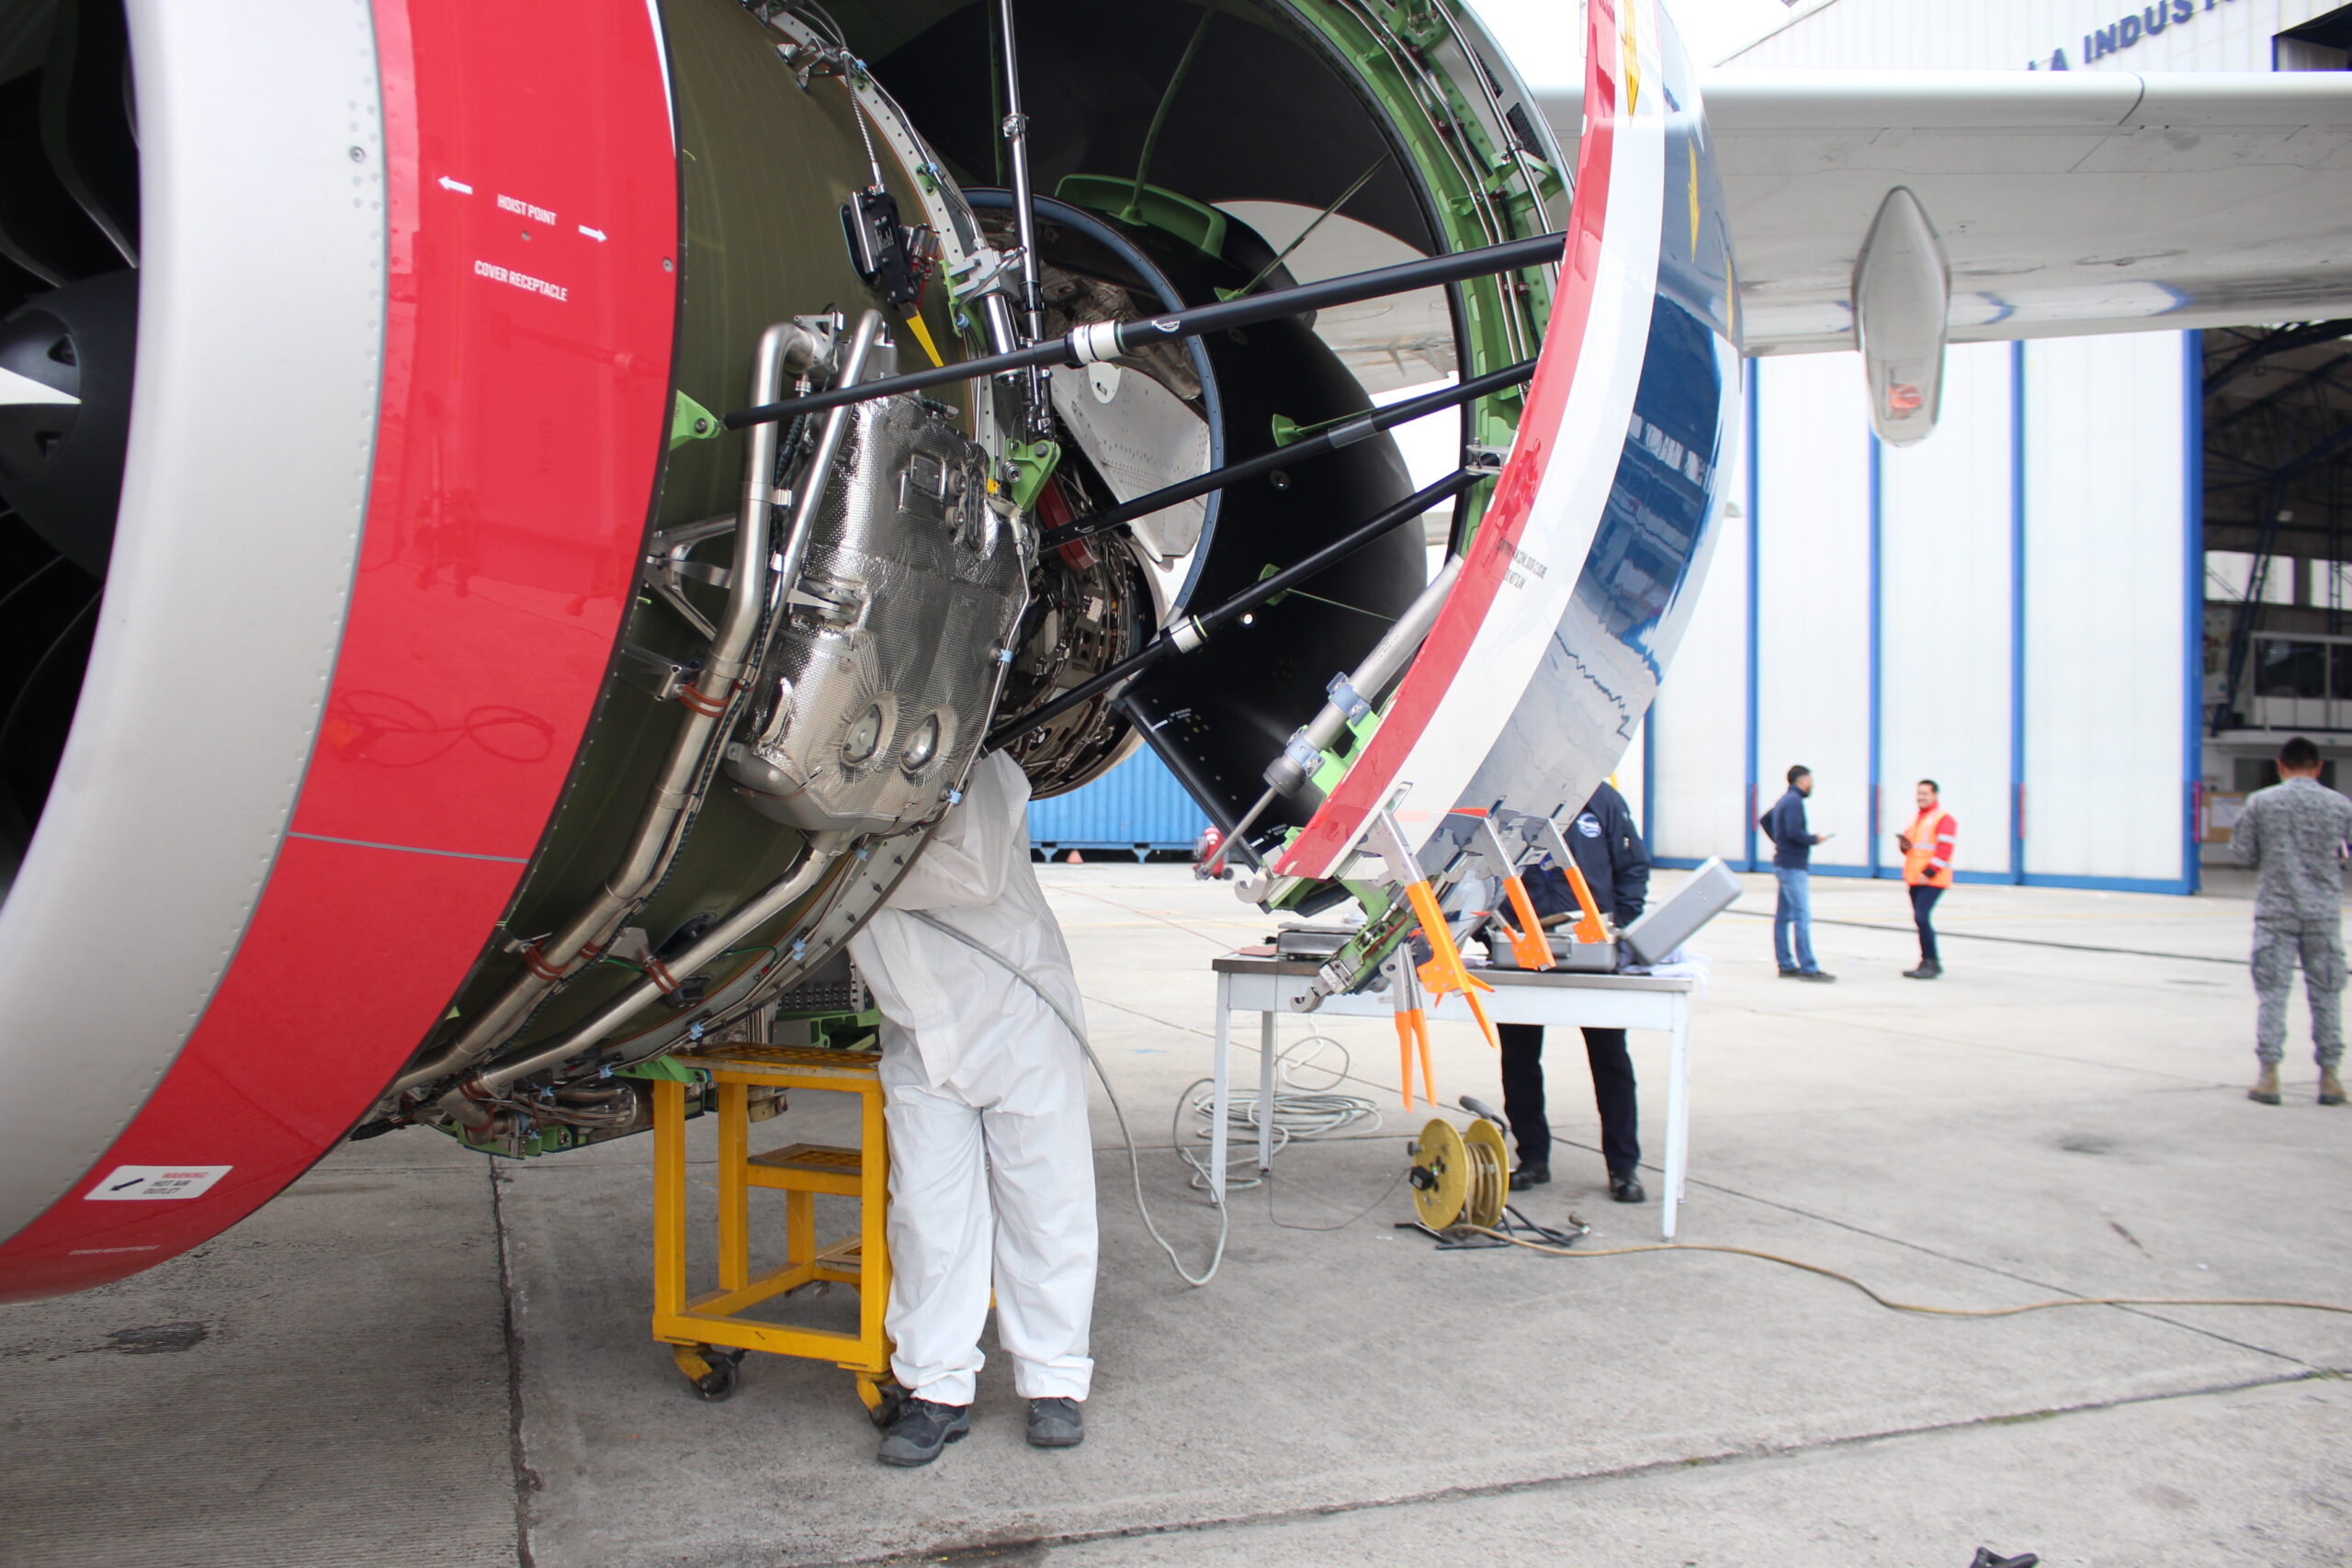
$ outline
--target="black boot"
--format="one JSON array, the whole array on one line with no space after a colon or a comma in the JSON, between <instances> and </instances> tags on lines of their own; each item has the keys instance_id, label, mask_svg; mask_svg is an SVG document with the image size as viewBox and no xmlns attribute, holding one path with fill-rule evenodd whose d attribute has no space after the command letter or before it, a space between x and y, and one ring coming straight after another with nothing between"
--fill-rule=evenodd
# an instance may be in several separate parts
<instances>
[{"instance_id":1,"label":"black boot","mask_svg":"<svg viewBox=\"0 0 2352 1568\"><path fill-rule=\"evenodd\" d=\"M1904 977L1925 980L1932 980L1939 977L1942 972L1939 962L1930 959L1923 959L1917 967L1904 972Z\"/></svg>"},{"instance_id":2,"label":"black boot","mask_svg":"<svg viewBox=\"0 0 2352 1568\"><path fill-rule=\"evenodd\" d=\"M1029 1403L1026 1436L1029 1446L1040 1448L1067 1448L1079 1446L1084 1439L1083 1402L1069 1397L1033 1398Z\"/></svg>"},{"instance_id":3,"label":"black boot","mask_svg":"<svg viewBox=\"0 0 2352 1568\"><path fill-rule=\"evenodd\" d=\"M879 1443L876 1456L880 1462L896 1467L917 1467L933 1461L946 1445L961 1438L969 1431L969 1407L947 1404L910 1396L904 1400Z\"/></svg>"}]
</instances>

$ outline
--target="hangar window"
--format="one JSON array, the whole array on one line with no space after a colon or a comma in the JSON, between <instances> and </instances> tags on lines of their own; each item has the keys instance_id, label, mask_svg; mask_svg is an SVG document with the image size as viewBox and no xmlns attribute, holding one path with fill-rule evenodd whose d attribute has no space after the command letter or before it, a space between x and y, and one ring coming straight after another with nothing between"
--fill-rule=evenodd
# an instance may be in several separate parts
<instances>
[{"instance_id":1,"label":"hangar window","mask_svg":"<svg viewBox=\"0 0 2352 1568\"><path fill-rule=\"evenodd\" d=\"M2255 580L2257 557L2252 552L2226 550L2205 551L2205 598L2213 602L2242 603L2249 597L2249 582ZM2294 603L2294 574L2290 564L2272 557L2259 577L2258 603L2290 604Z\"/></svg>"},{"instance_id":2,"label":"hangar window","mask_svg":"<svg viewBox=\"0 0 2352 1568\"><path fill-rule=\"evenodd\" d=\"M2256 644L2258 694L2265 697L2325 698L2329 694L2329 646L2317 642L2262 639Z\"/></svg>"},{"instance_id":3,"label":"hangar window","mask_svg":"<svg viewBox=\"0 0 2352 1568\"><path fill-rule=\"evenodd\" d=\"M2309 603L2312 606L2340 609L2352 608L2352 562L2313 559L2310 563Z\"/></svg>"}]
</instances>

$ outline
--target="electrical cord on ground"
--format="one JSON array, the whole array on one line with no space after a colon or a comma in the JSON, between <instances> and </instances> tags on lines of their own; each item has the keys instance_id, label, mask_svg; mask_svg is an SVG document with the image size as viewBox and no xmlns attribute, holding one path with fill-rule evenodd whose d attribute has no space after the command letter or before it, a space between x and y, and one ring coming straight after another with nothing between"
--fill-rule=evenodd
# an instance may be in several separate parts
<instances>
[{"instance_id":1,"label":"electrical cord on ground","mask_svg":"<svg viewBox=\"0 0 2352 1568\"><path fill-rule=\"evenodd\" d=\"M1853 1277L1831 1269L1761 1250L1718 1244L1652 1244L1603 1249L1579 1250L1537 1243L1485 1226L1466 1225L1462 1228L1534 1251L1567 1258L1601 1258L1660 1252L1711 1252L1757 1258L1824 1277L1850 1286L1884 1309L1904 1313L1954 1317L1992 1318L2064 1307L2099 1305L2120 1306L2222 1306L2293 1308L2352 1315L2352 1306L2292 1299L2221 1298L2065 1297L2007 1307L1970 1309L1906 1303L1885 1297Z\"/></svg>"},{"instance_id":2,"label":"electrical cord on ground","mask_svg":"<svg viewBox=\"0 0 2352 1568\"><path fill-rule=\"evenodd\" d=\"M1399 1168L1388 1185L1373 1202L1347 1219L1333 1224L1304 1224L1283 1221L1274 1213L1273 1183L1266 1183L1268 1221L1277 1227L1305 1232L1326 1233L1347 1229L1368 1217L1385 1204L1409 1174L1411 1168L1409 1164Z\"/></svg>"},{"instance_id":3,"label":"electrical cord on ground","mask_svg":"<svg viewBox=\"0 0 2352 1568\"><path fill-rule=\"evenodd\" d=\"M1142 1223L1183 1281L1196 1288L1208 1284L1218 1272L1229 1235L1229 1205L1217 1204L1220 1230L1205 1271L1197 1277L1185 1268L1179 1254L1154 1224L1144 1195L1138 1148L1109 1077L1082 1028L1060 1004L1023 969L993 949L946 922L921 910L905 910L911 918L949 936L984 956L1019 979L1065 1024L1091 1063L1113 1107L1130 1160L1134 1191Z\"/></svg>"}]
</instances>

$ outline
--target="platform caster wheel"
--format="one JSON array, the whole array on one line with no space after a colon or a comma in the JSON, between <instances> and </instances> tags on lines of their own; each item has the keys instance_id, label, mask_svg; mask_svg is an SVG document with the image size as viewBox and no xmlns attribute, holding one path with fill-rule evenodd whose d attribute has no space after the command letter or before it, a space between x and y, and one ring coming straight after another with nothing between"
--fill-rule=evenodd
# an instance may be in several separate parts
<instances>
[{"instance_id":1,"label":"platform caster wheel","mask_svg":"<svg viewBox=\"0 0 2352 1568\"><path fill-rule=\"evenodd\" d=\"M877 1428L887 1429L899 1413L905 1400L905 1391L893 1382L877 1382L860 1378L857 1392L867 1407L870 1419Z\"/></svg>"},{"instance_id":2,"label":"platform caster wheel","mask_svg":"<svg viewBox=\"0 0 2352 1568\"><path fill-rule=\"evenodd\" d=\"M698 1398L712 1404L730 1399L739 1385L741 1366L745 1352L741 1349L723 1349L708 1347L680 1347L673 1349L673 1359Z\"/></svg>"}]
</instances>

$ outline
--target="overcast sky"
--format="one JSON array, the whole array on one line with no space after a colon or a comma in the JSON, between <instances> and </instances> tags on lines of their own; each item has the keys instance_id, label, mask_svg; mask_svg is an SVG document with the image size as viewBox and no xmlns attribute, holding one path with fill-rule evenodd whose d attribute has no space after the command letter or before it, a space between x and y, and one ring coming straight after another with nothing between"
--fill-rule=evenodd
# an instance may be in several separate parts
<instances>
[{"instance_id":1,"label":"overcast sky","mask_svg":"<svg viewBox=\"0 0 2352 1568\"><path fill-rule=\"evenodd\" d=\"M1717 63L1726 55L1784 22L1791 12L1780 0L1664 0L1694 61L1703 67ZM1533 41L1558 28L1564 17L1573 21L1578 11L1574 0L1468 0L1472 7L1490 25L1530 78L1543 73L1533 62L1522 57L1538 47Z\"/></svg>"}]
</instances>

